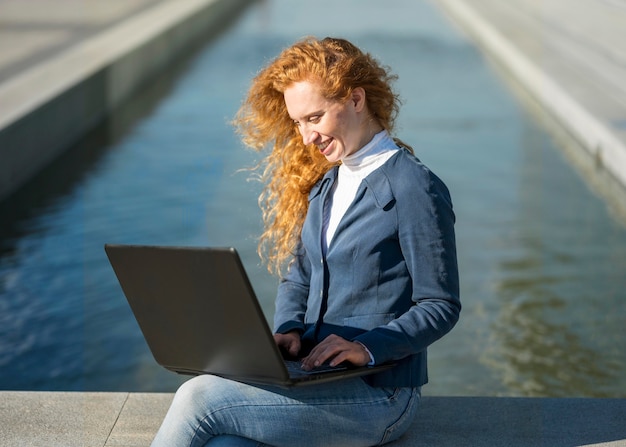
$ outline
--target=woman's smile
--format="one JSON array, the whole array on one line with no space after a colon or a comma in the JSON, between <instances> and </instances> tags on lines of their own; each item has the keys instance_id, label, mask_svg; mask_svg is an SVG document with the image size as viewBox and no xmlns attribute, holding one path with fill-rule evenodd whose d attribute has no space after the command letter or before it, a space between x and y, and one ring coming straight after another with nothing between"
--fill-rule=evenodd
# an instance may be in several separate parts
<instances>
[{"instance_id":1,"label":"woman's smile","mask_svg":"<svg viewBox=\"0 0 626 447\"><path fill-rule=\"evenodd\" d=\"M320 151L320 152L324 153L325 150L330 144L333 140L332 138L327 140L326 141L319 144L317 146Z\"/></svg>"}]
</instances>

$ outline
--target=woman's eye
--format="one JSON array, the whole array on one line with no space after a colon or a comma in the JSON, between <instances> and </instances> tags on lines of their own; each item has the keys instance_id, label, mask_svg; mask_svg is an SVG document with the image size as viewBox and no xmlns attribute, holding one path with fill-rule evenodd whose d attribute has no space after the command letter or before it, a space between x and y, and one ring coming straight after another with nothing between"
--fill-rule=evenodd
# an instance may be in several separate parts
<instances>
[{"instance_id":1,"label":"woman's eye","mask_svg":"<svg viewBox=\"0 0 626 447\"><path fill-rule=\"evenodd\" d=\"M309 122L314 123L318 123L320 121L321 117L320 115L314 115L316 116L312 116L309 118Z\"/></svg>"}]
</instances>

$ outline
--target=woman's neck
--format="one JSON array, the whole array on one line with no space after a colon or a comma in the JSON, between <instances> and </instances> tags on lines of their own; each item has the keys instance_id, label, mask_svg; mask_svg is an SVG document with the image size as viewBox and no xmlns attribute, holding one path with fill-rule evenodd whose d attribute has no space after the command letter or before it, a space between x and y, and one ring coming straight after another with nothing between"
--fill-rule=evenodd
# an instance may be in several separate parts
<instances>
[{"instance_id":1,"label":"woman's neck","mask_svg":"<svg viewBox=\"0 0 626 447\"><path fill-rule=\"evenodd\" d=\"M382 126L374 122L370 119L368 122L368 126L364 130L363 137L361 140L360 149L354 152L356 153L360 152L360 150L368 145L373 139L373 138L383 130Z\"/></svg>"},{"instance_id":2,"label":"woman's neck","mask_svg":"<svg viewBox=\"0 0 626 447\"><path fill-rule=\"evenodd\" d=\"M382 130L373 136L367 144L359 150L352 154L346 157L342 161L343 165L349 172L357 172L373 163L377 163L379 156L390 151L394 151L398 149L397 145L386 131Z\"/></svg>"}]
</instances>

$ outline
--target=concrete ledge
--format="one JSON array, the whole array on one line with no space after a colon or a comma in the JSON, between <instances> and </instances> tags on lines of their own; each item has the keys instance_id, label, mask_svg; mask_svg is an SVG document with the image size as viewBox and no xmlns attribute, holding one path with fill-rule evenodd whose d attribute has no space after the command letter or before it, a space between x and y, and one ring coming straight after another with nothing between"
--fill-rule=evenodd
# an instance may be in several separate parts
<instances>
[{"instance_id":1,"label":"concrete ledge","mask_svg":"<svg viewBox=\"0 0 626 447\"><path fill-rule=\"evenodd\" d=\"M177 58L190 46L219 29L250 0L173 0L160 3L49 60L45 61L0 85L0 179L0 200L4 199L94 126L145 82L156 75Z\"/></svg>"},{"instance_id":2,"label":"concrete ledge","mask_svg":"<svg viewBox=\"0 0 626 447\"><path fill-rule=\"evenodd\" d=\"M543 446L626 446L626 399L581 399L462 397L427 397L423 399L418 417L409 432L400 440L390 445L397 447L432 446L514 447ZM130 447L149 446L170 404L173 394L147 393L9 392L0 392L0 446L46 447L123 446Z\"/></svg>"},{"instance_id":3,"label":"concrete ledge","mask_svg":"<svg viewBox=\"0 0 626 447\"><path fill-rule=\"evenodd\" d=\"M591 38L589 29L600 35L610 16L601 3L592 6L594 18L582 6L584 2L567 3L571 16L561 21L567 21L573 18L588 26L578 34L570 34L571 30L559 33L548 23L542 28L536 17L531 17L532 4L547 16L551 14L547 4L544 12L541 2L521 2L514 3L491 1L433 0L439 5L491 56L515 78L539 103L552 116L591 154L597 165L605 168L622 186L626 187L626 133L615 124L624 119L623 101L626 97L623 87L624 65L613 48L620 45L619 40L611 41ZM595 51L586 49L588 42L594 40L594 44L613 57L600 57ZM559 40L558 46L549 47L544 43ZM612 102L623 104L617 108ZM558 16L551 19L558 20Z\"/></svg>"}]
</instances>

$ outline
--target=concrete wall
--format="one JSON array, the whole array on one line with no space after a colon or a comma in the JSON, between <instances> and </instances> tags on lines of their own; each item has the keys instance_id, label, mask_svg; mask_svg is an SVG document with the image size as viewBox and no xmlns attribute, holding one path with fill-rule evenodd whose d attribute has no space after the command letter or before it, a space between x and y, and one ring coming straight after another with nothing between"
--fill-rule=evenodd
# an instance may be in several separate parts
<instances>
[{"instance_id":1,"label":"concrete wall","mask_svg":"<svg viewBox=\"0 0 626 447\"><path fill-rule=\"evenodd\" d=\"M513 2L494 0L432 0L494 61L516 82L550 119L559 124L592 158L594 171L606 171L621 188L601 193L603 197L615 195L616 199L608 198L609 202L614 201L619 209L623 209L626 180L626 128L623 124L626 116L626 90L623 86L626 73L626 53L619 51L626 36L625 9L610 2L581 2L520 0ZM554 134L552 126L548 125L549 130Z\"/></svg>"},{"instance_id":2,"label":"concrete wall","mask_svg":"<svg viewBox=\"0 0 626 447\"><path fill-rule=\"evenodd\" d=\"M84 135L148 81L175 61L187 48L219 31L225 23L244 8L252 0L178 0L162 2L51 59L45 61L0 86L0 202L14 192L66 149Z\"/></svg>"}]
</instances>

